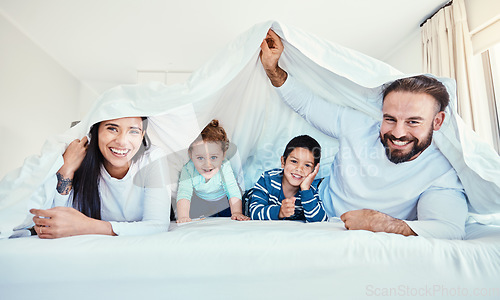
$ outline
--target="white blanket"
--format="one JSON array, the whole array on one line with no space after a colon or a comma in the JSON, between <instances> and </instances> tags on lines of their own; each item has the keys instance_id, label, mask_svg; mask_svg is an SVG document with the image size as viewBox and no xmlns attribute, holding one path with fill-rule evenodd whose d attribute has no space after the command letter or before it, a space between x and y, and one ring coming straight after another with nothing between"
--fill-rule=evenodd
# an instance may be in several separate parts
<instances>
[{"instance_id":1,"label":"white blanket","mask_svg":"<svg viewBox=\"0 0 500 300\"><path fill-rule=\"evenodd\" d=\"M102 120L131 116L151 116L151 126L148 132L152 137L153 142L167 150L173 181L177 178L181 167L187 160L186 148L212 118L218 118L226 130L234 147L231 162L241 184L245 188L250 188L262 171L279 165L279 158L287 141L298 134L308 134L316 138L324 149L319 177L325 175L336 151L337 142L314 129L281 102L269 82L263 70L258 57L261 43L270 26L282 37L285 47L280 63L283 68L327 100L360 110L376 118L381 118L381 85L404 75L386 64L283 24L269 21L255 26L228 45L216 56L193 74L186 84L167 87L158 83L143 85L126 85L117 87L101 95L89 113L77 126L47 141L41 155L28 158L22 167L6 175L0 183L0 238L9 237L14 230L31 226L31 216L27 211L33 207L50 208L56 185L55 173L63 163L61 154L73 139L82 137L88 132L91 125ZM455 168L467 192L471 212L483 214L500 212L500 158L490 146L480 140L462 121L457 115L455 109L456 98L454 80L441 78L453 100L442 128L434 136L436 144Z\"/></svg>"}]
</instances>

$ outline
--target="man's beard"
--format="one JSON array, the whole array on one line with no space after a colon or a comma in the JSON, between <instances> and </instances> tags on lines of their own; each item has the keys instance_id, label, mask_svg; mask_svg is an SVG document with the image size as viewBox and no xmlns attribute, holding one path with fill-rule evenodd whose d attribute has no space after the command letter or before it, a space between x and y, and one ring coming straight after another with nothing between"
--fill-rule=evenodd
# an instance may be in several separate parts
<instances>
[{"instance_id":1,"label":"man's beard","mask_svg":"<svg viewBox=\"0 0 500 300\"><path fill-rule=\"evenodd\" d=\"M431 144L433 135L433 128L431 127L429 132L427 138L421 142L416 138L412 136L411 137L405 136L401 138L397 139L393 135L388 133L384 134L381 138L381 142L384 146L387 158L392 162L397 164L411 160L415 155L419 154L427 148ZM410 141L413 145L409 152L405 154L401 150L397 149L392 151L388 145L390 140L403 141Z\"/></svg>"}]
</instances>

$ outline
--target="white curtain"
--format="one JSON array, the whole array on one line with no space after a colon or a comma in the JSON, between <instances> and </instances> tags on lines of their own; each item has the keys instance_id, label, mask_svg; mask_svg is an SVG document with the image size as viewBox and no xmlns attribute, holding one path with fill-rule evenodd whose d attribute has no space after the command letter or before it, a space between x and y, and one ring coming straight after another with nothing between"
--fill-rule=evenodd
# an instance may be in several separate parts
<instances>
[{"instance_id":1,"label":"white curtain","mask_svg":"<svg viewBox=\"0 0 500 300\"><path fill-rule=\"evenodd\" d=\"M454 0L452 4L441 9L422 26L423 60L423 68L424 72L455 79L457 83L457 111L464 121L477 133L490 144L498 149L498 138L494 135L498 132L493 130L497 124L489 115L487 110L489 106L487 97L482 96L478 91L479 87L478 76L475 70L472 43L467 18L464 0Z\"/></svg>"}]
</instances>

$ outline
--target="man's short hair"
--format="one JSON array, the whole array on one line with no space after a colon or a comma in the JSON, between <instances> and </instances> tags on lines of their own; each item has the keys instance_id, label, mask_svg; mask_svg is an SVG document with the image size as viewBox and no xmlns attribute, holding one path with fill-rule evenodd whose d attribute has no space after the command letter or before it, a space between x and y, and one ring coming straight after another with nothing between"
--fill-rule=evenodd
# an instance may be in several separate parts
<instances>
[{"instance_id":1,"label":"man's short hair","mask_svg":"<svg viewBox=\"0 0 500 300\"><path fill-rule=\"evenodd\" d=\"M391 92L402 92L419 93L423 93L427 94L431 96L436 100L439 107L439 111L443 111L448 106L449 102L449 95L447 91L445 86L438 80L434 78L427 76L423 75L413 76L414 77L403 78L396 80L384 88L383 95L383 100Z\"/></svg>"},{"instance_id":2,"label":"man's short hair","mask_svg":"<svg viewBox=\"0 0 500 300\"><path fill-rule=\"evenodd\" d=\"M321 155L321 147L317 141L313 138L307 135L303 135L292 138L286 146L283 154L284 162L291 152L296 148L304 148L312 152L314 159L314 163L315 167L320 161Z\"/></svg>"}]
</instances>

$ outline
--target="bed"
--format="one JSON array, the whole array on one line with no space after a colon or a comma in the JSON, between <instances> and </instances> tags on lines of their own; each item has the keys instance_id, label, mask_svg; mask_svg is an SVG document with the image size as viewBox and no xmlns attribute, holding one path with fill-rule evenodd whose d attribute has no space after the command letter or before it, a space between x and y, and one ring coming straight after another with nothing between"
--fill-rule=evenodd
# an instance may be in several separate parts
<instances>
[{"instance_id":1,"label":"bed","mask_svg":"<svg viewBox=\"0 0 500 300\"><path fill-rule=\"evenodd\" d=\"M103 94L85 118L70 130L47 141L41 155L28 158L22 167L7 175L0 183L0 299L159 299L186 299L269 298L312 299L394 297L462 298L500 299L500 217L492 215L489 226L471 220L467 225L466 240L443 240L364 231L347 231L340 220L333 218L329 222L309 224L290 221L253 221L239 222L223 218L209 218L184 225L171 224L169 232L154 235L113 237L92 235L46 240L36 237L8 238L19 230L33 225L28 208L50 208L56 182L55 173L62 164L62 153L69 142L86 134L91 125L98 121L133 115L150 116L148 132L153 142L166 150L174 199L177 179L183 164L187 161L187 147L213 117L221 120L233 144L237 146L230 161L242 190L250 188L263 171L279 166L279 157L287 141L298 134L309 134L319 141L324 151L318 177L325 176L336 152L337 142L316 130L283 103L270 85L259 61L259 46L271 26L283 39L286 48L279 63L299 80L329 101L357 109L380 119L380 91L384 83L405 76L386 64L271 20L251 28L193 74L186 84L168 87L158 84L120 86ZM436 144L457 171L468 195L470 212L488 218L488 214L500 212L500 157L463 126L452 105L444 125L434 136ZM447 87L452 99L456 101L454 81L440 78Z\"/></svg>"},{"instance_id":2,"label":"bed","mask_svg":"<svg viewBox=\"0 0 500 300\"><path fill-rule=\"evenodd\" d=\"M131 237L114 237L91 235L49 240L42 240L36 237L0 240L0 299L246 299L353 299L389 296L400 298L411 296L454 299L460 296L467 298L500 299L500 226L468 223L466 240L443 240L364 231L346 231L341 220L335 219L322 223L306 223L290 221L233 221L228 218L209 218L180 226L172 222L169 233Z\"/></svg>"}]
</instances>

